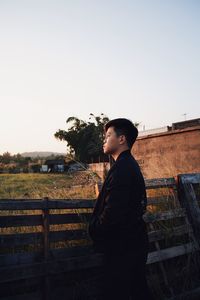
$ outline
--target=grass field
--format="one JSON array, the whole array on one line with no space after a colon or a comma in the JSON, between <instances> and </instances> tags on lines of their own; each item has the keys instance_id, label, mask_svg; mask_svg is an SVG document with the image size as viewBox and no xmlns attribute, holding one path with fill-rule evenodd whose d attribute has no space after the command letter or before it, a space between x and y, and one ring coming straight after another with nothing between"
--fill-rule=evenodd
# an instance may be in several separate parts
<instances>
[{"instance_id":1,"label":"grass field","mask_svg":"<svg viewBox=\"0 0 200 300\"><path fill-rule=\"evenodd\" d=\"M68 198L95 198L95 190L94 186L98 178L94 173L89 173L86 171L79 171L72 174L40 174L34 173L22 174L0 174L0 199L13 199L18 198L32 199L40 199L46 197L53 199Z\"/></svg>"}]
</instances>

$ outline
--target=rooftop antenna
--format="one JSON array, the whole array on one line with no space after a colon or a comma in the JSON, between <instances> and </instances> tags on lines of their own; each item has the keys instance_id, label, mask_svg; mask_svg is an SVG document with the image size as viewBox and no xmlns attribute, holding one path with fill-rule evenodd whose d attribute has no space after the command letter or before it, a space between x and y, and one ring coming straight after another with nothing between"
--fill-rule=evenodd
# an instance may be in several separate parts
<instances>
[{"instance_id":1,"label":"rooftop antenna","mask_svg":"<svg viewBox=\"0 0 200 300\"><path fill-rule=\"evenodd\" d=\"M186 119L187 113L185 113L181 115L185 116L184 117L185 122L187 118Z\"/></svg>"},{"instance_id":2,"label":"rooftop antenna","mask_svg":"<svg viewBox=\"0 0 200 300\"><path fill-rule=\"evenodd\" d=\"M142 125L142 122L139 122L138 125L141 126L143 131L145 131L145 124Z\"/></svg>"}]
</instances>

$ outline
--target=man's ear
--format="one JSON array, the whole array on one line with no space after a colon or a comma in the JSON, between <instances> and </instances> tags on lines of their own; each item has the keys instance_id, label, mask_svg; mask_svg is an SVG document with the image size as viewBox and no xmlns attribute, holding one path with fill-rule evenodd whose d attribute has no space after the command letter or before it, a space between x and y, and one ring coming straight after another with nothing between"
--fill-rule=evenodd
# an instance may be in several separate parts
<instances>
[{"instance_id":1,"label":"man's ear","mask_svg":"<svg viewBox=\"0 0 200 300\"><path fill-rule=\"evenodd\" d=\"M126 143L126 139L125 135L120 135L120 144L122 144Z\"/></svg>"}]
</instances>

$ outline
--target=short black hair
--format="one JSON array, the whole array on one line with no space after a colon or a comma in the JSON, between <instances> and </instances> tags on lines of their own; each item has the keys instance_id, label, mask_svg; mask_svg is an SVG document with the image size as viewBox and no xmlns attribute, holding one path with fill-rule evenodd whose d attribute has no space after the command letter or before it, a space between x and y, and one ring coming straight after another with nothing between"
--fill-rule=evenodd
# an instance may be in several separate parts
<instances>
[{"instance_id":1,"label":"short black hair","mask_svg":"<svg viewBox=\"0 0 200 300\"><path fill-rule=\"evenodd\" d=\"M114 119L107 122L104 127L104 130L106 133L109 127L114 127L114 131L116 132L117 136L121 135L125 135L128 147L131 149L138 135L138 130L136 126L128 119L124 118L116 118L118 119Z\"/></svg>"}]
</instances>

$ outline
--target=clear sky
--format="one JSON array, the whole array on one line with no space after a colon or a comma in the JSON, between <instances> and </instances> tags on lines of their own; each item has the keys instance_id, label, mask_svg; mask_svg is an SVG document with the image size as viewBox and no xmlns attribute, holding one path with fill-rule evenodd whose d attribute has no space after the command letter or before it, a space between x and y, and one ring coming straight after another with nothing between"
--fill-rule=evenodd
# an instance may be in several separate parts
<instances>
[{"instance_id":1,"label":"clear sky","mask_svg":"<svg viewBox=\"0 0 200 300\"><path fill-rule=\"evenodd\" d=\"M110 118L125 117L130 119L134 122L141 122L139 129L144 127L148 129L169 125L173 122L184 120L183 114L187 112L186 119L199 118L200 112L200 0L161 0L157 1L151 0L130 1L124 0L81 0L23 0L0 0L0 153L7 151L13 153L28 151L49 151L66 152L66 143L54 139L54 133L59 129L66 129L66 119L71 116L75 116L88 122L90 113L97 115L104 113Z\"/></svg>"}]
</instances>

